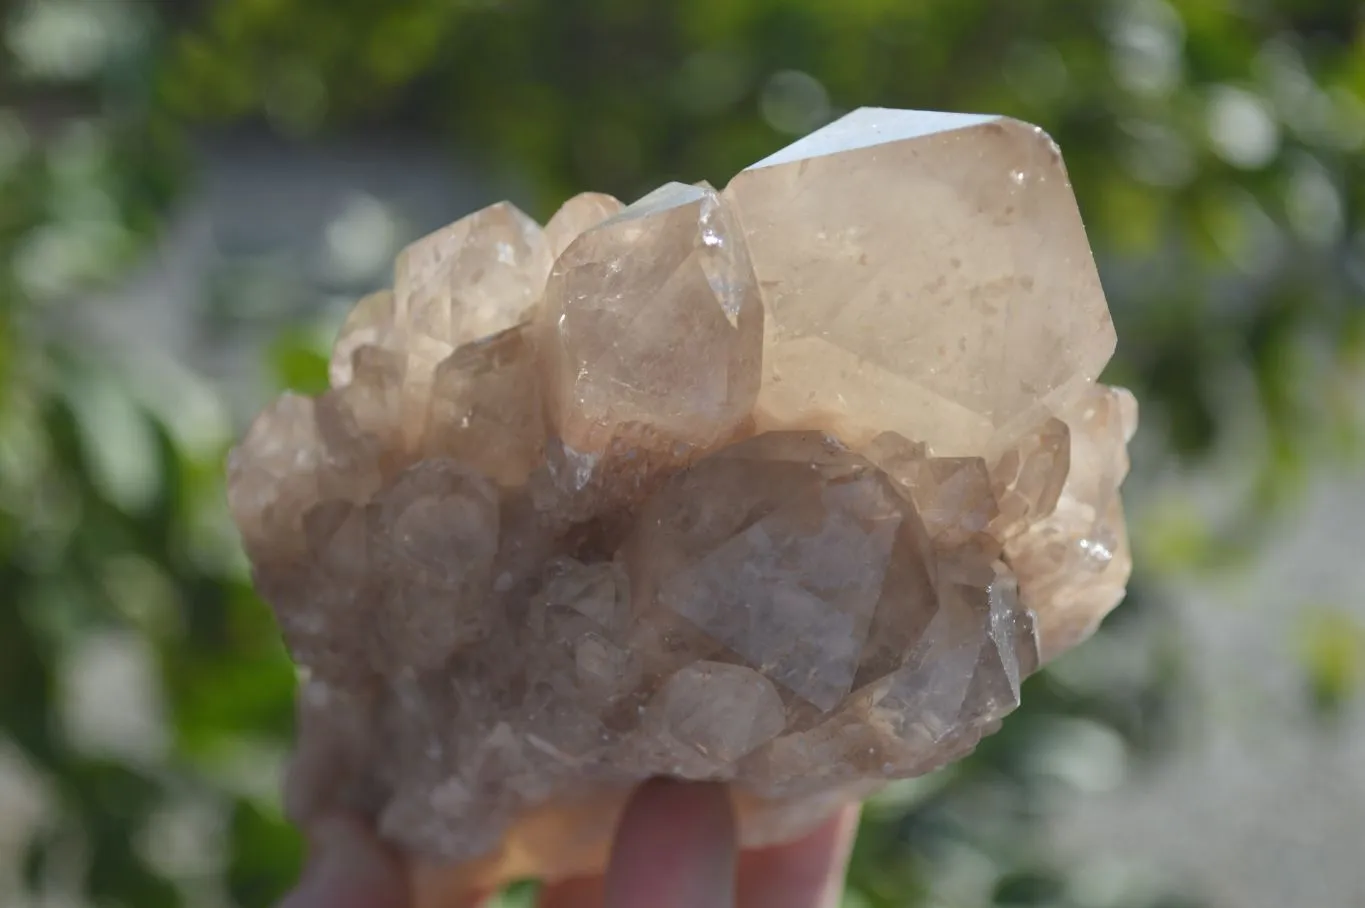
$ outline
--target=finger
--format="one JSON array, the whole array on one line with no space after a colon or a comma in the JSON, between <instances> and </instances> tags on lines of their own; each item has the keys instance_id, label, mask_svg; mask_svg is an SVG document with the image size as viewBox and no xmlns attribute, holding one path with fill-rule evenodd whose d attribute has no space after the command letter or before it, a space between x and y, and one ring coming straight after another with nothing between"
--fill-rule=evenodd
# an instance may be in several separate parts
<instances>
[{"instance_id":1,"label":"finger","mask_svg":"<svg viewBox=\"0 0 1365 908\"><path fill-rule=\"evenodd\" d=\"M629 800L618 827L605 882L604 908L733 908L734 878L737 846L735 824L728 792L724 786L712 783L688 783L654 780L644 783Z\"/></svg>"},{"instance_id":2,"label":"finger","mask_svg":"<svg viewBox=\"0 0 1365 908\"><path fill-rule=\"evenodd\" d=\"M400 863L358 823L347 819L328 819L317 824L309 833L311 854L299 884L281 903L280 908L407 908L409 899L406 878Z\"/></svg>"},{"instance_id":3,"label":"finger","mask_svg":"<svg viewBox=\"0 0 1365 908\"><path fill-rule=\"evenodd\" d=\"M600 877L583 877L554 883L544 887L537 902L537 908L602 908L605 897L605 881Z\"/></svg>"},{"instance_id":4,"label":"finger","mask_svg":"<svg viewBox=\"0 0 1365 908\"><path fill-rule=\"evenodd\" d=\"M841 897L848 859L857 827L859 805L848 805L808 835L791 843L743 852L739 860L737 887L739 908L835 908Z\"/></svg>"}]
</instances>

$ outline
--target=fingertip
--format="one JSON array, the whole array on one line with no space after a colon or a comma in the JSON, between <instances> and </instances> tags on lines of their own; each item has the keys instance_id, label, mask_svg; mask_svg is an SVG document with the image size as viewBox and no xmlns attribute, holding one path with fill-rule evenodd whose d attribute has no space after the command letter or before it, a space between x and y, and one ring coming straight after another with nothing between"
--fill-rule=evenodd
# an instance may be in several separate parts
<instances>
[{"instance_id":1,"label":"fingertip","mask_svg":"<svg viewBox=\"0 0 1365 908\"><path fill-rule=\"evenodd\" d=\"M658 779L642 783L627 804L617 830L604 888L606 908L726 908L734 904L734 880L737 846L735 820L727 787L717 783L682 782Z\"/></svg>"},{"instance_id":2,"label":"fingertip","mask_svg":"<svg viewBox=\"0 0 1365 908\"><path fill-rule=\"evenodd\" d=\"M845 873L857 828L860 805L852 804L843 807L809 834L793 842L745 852L740 860L737 875L738 902L746 908L834 908L842 897Z\"/></svg>"}]
</instances>

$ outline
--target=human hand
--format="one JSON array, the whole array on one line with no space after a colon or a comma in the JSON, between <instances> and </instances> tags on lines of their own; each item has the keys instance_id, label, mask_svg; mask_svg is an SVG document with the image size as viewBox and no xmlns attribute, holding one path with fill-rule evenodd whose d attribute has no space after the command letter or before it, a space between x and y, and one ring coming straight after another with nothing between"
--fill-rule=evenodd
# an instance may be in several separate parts
<instances>
[{"instance_id":1,"label":"human hand","mask_svg":"<svg viewBox=\"0 0 1365 908\"><path fill-rule=\"evenodd\" d=\"M605 876L568 880L545 887L537 908L833 908L837 904L858 815L854 806L843 809L803 839L779 846L739 852L729 796L721 784L653 781L641 785L624 810ZM321 823L310 836L312 856L297 889L287 897L279 908L409 908L406 877L401 864L356 823L336 820ZM478 908L478 901L449 908Z\"/></svg>"}]
</instances>

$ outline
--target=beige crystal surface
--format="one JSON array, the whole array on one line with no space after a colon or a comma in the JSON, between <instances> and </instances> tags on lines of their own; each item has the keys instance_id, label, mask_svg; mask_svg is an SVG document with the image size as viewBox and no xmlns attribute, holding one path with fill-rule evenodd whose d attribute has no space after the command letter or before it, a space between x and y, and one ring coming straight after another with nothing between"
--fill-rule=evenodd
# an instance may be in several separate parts
<instances>
[{"instance_id":1,"label":"beige crystal surface","mask_svg":"<svg viewBox=\"0 0 1365 908\"><path fill-rule=\"evenodd\" d=\"M925 443L935 454L997 457L1046 417L1070 406L1095 379L1114 351L1115 333L1058 147L1039 128L1001 117L862 108L739 173L724 191L739 213L767 312L763 386L758 409L773 423L824 422L847 431L890 430Z\"/></svg>"},{"instance_id":2,"label":"beige crystal surface","mask_svg":"<svg viewBox=\"0 0 1365 908\"><path fill-rule=\"evenodd\" d=\"M842 802L962 757L1019 703L1021 682L1044 661L1082 640L1121 598L1131 569L1119 493L1137 413L1132 394L1094 382L1114 347L1113 330L1058 151L1040 130L1002 118L862 109L744 171L725 189L670 183L629 206L590 192L570 199L543 229L507 203L481 210L410 246L398 259L393 289L362 299L341 330L330 366L332 389L314 400L289 393L261 412L229 459L229 499L257 580L304 675L287 807L297 821L338 809L358 814L413 857L420 903L434 905L454 888L485 888L518 876L568 876L601 868L615 817L633 784L656 775L729 782L746 845L796 837Z\"/></svg>"},{"instance_id":3,"label":"beige crystal surface","mask_svg":"<svg viewBox=\"0 0 1365 908\"><path fill-rule=\"evenodd\" d=\"M545 231L553 257L558 258L574 239L587 230L617 214L625 207L619 200L607 193L585 192L574 196L567 200L546 223Z\"/></svg>"},{"instance_id":4,"label":"beige crystal surface","mask_svg":"<svg viewBox=\"0 0 1365 908\"><path fill-rule=\"evenodd\" d=\"M600 455L623 426L636 435L633 444L707 448L728 435L750 414L758 390L762 341L762 305L734 215L713 190L671 182L577 237L558 258L545 291L542 339L552 422L566 445L583 454Z\"/></svg>"}]
</instances>

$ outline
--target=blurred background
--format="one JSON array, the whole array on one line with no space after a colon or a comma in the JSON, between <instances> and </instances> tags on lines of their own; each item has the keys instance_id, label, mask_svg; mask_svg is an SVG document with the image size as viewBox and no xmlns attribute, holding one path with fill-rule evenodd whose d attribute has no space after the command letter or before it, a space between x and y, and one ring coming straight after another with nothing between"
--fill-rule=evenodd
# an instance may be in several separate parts
<instances>
[{"instance_id":1,"label":"blurred background","mask_svg":"<svg viewBox=\"0 0 1365 908\"><path fill-rule=\"evenodd\" d=\"M395 250L417 236L502 197L543 218L573 191L603 189L628 199L666 179L726 181L734 171L857 105L1002 112L1043 125L1061 143L1097 254L1121 340L1107 379L1134 387L1144 408L1127 495L1138 566L1129 597L1095 639L1028 682L1024 707L967 762L892 789L869 806L854 860L846 906L1170 908L1365 906L1365 142L1365 8L1349 0L275 0L6 0L0 3L0 904L14 908L269 906L298 870L300 838L282 821L277 786L291 726L292 672L265 607L255 598L223 503L223 455L250 415L280 388L322 388L327 345L350 301L385 282Z\"/></svg>"}]
</instances>

